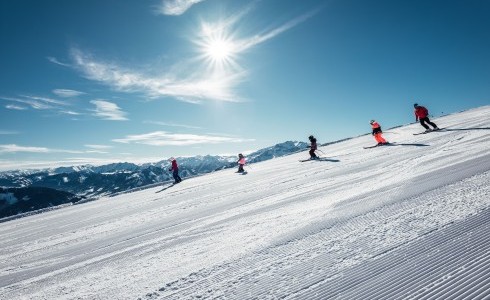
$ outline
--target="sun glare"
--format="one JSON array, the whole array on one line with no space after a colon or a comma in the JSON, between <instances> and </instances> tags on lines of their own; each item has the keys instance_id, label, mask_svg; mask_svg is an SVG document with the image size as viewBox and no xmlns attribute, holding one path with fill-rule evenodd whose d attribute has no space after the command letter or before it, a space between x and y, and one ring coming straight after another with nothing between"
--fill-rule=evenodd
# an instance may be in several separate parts
<instances>
[{"instance_id":1,"label":"sun glare","mask_svg":"<svg viewBox=\"0 0 490 300\"><path fill-rule=\"evenodd\" d=\"M236 43L232 38L232 37L227 30L226 26L221 24L215 25L204 23L201 28L200 36L197 42L199 46L203 58L208 61L213 68L223 69L234 66L236 64L234 61L238 52Z\"/></svg>"},{"instance_id":2,"label":"sun glare","mask_svg":"<svg viewBox=\"0 0 490 300\"><path fill-rule=\"evenodd\" d=\"M233 44L225 40L213 40L207 45L206 50L206 55L212 59L217 61L226 60L230 58L233 53Z\"/></svg>"}]
</instances>

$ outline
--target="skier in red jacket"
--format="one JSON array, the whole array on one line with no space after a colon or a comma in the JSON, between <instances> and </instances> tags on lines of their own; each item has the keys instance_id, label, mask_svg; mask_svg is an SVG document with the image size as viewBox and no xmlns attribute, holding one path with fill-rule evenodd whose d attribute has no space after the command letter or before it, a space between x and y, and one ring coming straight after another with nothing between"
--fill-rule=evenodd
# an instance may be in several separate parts
<instances>
[{"instance_id":1,"label":"skier in red jacket","mask_svg":"<svg viewBox=\"0 0 490 300\"><path fill-rule=\"evenodd\" d=\"M175 158L174 159L173 157L168 160L171 161L172 166L171 167L169 170L169 171L173 171L173 177L175 181L174 184L180 183L182 180L178 173L178 165Z\"/></svg>"},{"instance_id":2,"label":"skier in red jacket","mask_svg":"<svg viewBox=\"0 0 490 300\"><path fill-rule=\"evenodd\" d=\"M420 124L427 130L424 132L431 132L429 131L435 130L439 130L438 126L434 123L429 120L428 115L428 111L425 107L421 106L419 106L416 102L414 105L414 113L416 118L416 122L420 120ZM429 126L424 123L427 123L433 127L433 129L431 130Z\"/></svg>"},{"instance_id":3,"label":"skier in red jacket","mask_svg":"<svg viewBox=\"0 0 490 300\"><path fill-rule=\"evenodd\" d=\"M382 132L381 127L378 122L374 121L376 120L371 120L370 123L372 127L372 134L377 142L378 142L378 145L384 145L389 143L382 137Z\"/></svg>"}]
</instances>

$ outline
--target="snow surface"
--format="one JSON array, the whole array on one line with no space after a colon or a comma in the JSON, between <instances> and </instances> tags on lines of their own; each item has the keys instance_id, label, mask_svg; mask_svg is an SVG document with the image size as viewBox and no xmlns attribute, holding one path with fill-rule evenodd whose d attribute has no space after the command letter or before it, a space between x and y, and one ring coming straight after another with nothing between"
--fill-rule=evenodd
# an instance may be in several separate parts
<instances>
[{"instance_id":1,"label":"snow surface","mask_svg":"<svg viewBox=\"0 0 490 300\"><path fill-rule=\"evenodd\" d=\"M375 142L370 134L320 148L327 160L298 162L308 156L307 151L248 166L246 176L229 169L190 179L170 188L161 186L61 209L0 224L0 299L486 299L490 296L490 105L476 109L435 119L443 131L413 136L424 129L418 123L386 131L385 137L396 145L362 149Z\"/></svg>"}]
</instances>

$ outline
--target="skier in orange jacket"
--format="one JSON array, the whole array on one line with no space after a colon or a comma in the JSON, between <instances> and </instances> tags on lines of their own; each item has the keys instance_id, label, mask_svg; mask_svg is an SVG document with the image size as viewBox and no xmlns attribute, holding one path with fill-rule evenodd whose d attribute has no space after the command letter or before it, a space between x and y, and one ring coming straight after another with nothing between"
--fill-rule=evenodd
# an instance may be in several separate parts
<instances>
[{"instance_id":1,"label":"skier in orange jacket","mask_svg":"<svg viewBox=\"0 0 490 300\"><path fill-rule=\"evenodd\" d=\"M378 145L384 145L389 143L382 137L382 132L381 127L378 122L374 121L376 120L371 120L370 123L372 127L372 134L377 142L378 142Z\"/></svg>"}]
</instances>

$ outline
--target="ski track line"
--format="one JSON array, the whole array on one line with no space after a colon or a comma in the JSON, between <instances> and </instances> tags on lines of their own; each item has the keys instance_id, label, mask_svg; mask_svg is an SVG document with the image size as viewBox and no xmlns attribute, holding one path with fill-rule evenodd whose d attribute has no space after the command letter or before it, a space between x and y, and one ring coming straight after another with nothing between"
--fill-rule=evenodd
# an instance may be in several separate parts
<instances>
[{"instance_id":1,"label":"ski track line","mask_svg":"<svg viewBox=\"0 0 490 300\"><path fill-rule=\"evenodd\" d=\"M122 234L119 239L117 236L112 236L110 241L106 242L107 246L99 246L100 241L96 240L91 243L85 244L80 249L80 245L73 245L78 253L85 253L82 257L77 258L70 249L63 249L66 254L72 253L72 257L69 261L65 261L49 268L53 270L62 266L67 267L71 270L71 266L78 266L83 268L89 266L79 264L85 259L92 260L92 264L99 264L108 261L112 261L119 257L124 256L126 252L129 253L145 248L151 245L158 245L164 241L158 240L148 241L153 235L160 235L162 230L168 231L170 229L174 232L182 232L189 229L193 225L209 218L215 218L216 214L204 214L204 218L198 218L190 216L176 224L170 221L162 228L155 228L152 226L145 226L146 228L141 229L137 235L123 239L126 235ZM29 279L23 276L29 275L35 277L42 273L42 270L36 271L34 270L17 273L15 277L9 276L10 279L4 278L3 282L8 284L12 280L16 281ZM281 202L275 204L272 202L267 210L273 210L287 203L294 202L295 195L281 199ZM246 203L242 203L238 206L231 206L238 209L240 206L249 205L254 202L267 200L267 198L257 199L254 198ZM139 240L136 247L130 247L128 251L124 251L123 245L135 243L135 240ZM224 223L230 219L234 219L236 216L231 216L226 219L212 223L209 225ZM107 257L103 254L108 252L108 248L112 249L113 257ZM163 246L154 248L152 252L156 252L163 247L168 246L168 243L163 243ZM251 211L244 214L239 215L240 218L257 213ZM302 187L306 190L311 193L308 188ZM210 211L215 210L214 208L209 208ZM259 208L257 212L263 212ZM198 215L203 215L200 211ZM223 212L227 210L222 208ZM33 262L37 262L36 258ZM118 240L120 242L113 242ZM100 260L98 257L102 257Z\"/></svg>"},{"instance_id":2,"label":"ski track line","mask_svg":"<svg viewBox=\"0 0 490 300\"><path fill-rule=\"evenodd\" d=\"M187 287L185 282L168 287L176 292L166 295L165 299L176 299L178 298L189 299L195 296L206 299L206 295L202 291L207 291L213 299L218 299L217 295L209 292L210 287L220 283L224 280L230 282L229 287L231 290L220 291L225 295L224 299L247 299L247 295L255 295L259 299L271 297L275 299L279 295L268 295L268 290L267 286L280 286L284 281L284 276L270 276L274 269L273 265L287 265L289 261L285 257L278 247L272 249L267 249L259 253L264 253L270 252L269 256L264 256L264 261L258 259L250 261L246 259L220 267L219 275L211 271L207 274L215 274L208 278L204 277L197 282L193 279L193 284ZM293 273L291 268L287 271L293 276L297 274L310 274L311 270L315 269L314 265L332 265L337 259L349 259L348 257L332 258L324 257L320 255L315 258L311 259L301 266L295 266L298 270ZM301 285L312 286L325 280L325 273L318 272L319 274L306 278L302 277ZM408 253L417 253L427 251L427 241L419 243L423 249L416 249ZM356 225L358 226L365 226L373 221L369 219L364 222ZM295 291L283 287L282 292L291 293ZM318 237L314 237L314 242L324 244ZM262 286L260 278L265 278L267 284ZM442 239L435 243L436 246L442 243L448 239ZM391 249L386 249L380 253L394 251ZM231 288L237 284L245 286L241 288L237 287ZM333 242L326 237L325 242L329 243ZM421 236L432 235L432 231ZM262 267L267 265L270 265L265 271ZM360 244L361 249L367 245ZM360 217L366 219L366 214ZM248 272L243 272L243 270L252 270ZM257 288L249 288L252 286L257 286ZM405 260L406 256L399 259ZM330 299L328 298L317 298L320 299ZM305 299L310 299L310 295ZM260 257L258 254L255 258ZM275 257L272 261L271 257Z\"/></svg>"},{"instance_id":3,"label":"ski track line","mask_svg":"<svg viewBox=\"0 0 490 300\"><path fill-rule=\"evenodd\" d=\"M359 299L363 297L367 299L379 298L377 297L373 297L376 295L371 295L368 293L366 293L366 290L363 290L361 294L363 294L358 297L354 295L348 295L350 296L345 298L348 299ZM384 279L378 283L370 281L369 284L372 285L378 284L382 286L382 284L387 281ZM385 265L381 267L381 271L382 270L388 269L391 265L392 264L382 264ZM327 290L336 292L336 290L332 288L336 287L335 286L333 286ZM369 276L373 276L372 271L372 269L370 269L369 274ZM342 286L344 289L346 285L342 283L338 286ZM390 297L386 297L386 295L385 294L385 299L391 299ZM409 274L408 272L407 276L411 276L410 272ZM398 291L401 291L400 287L398 287ZM312 295L308 295L308 300L310 297ZM323 298L327 295L322 295ZM319 278L322 282L321 278ZM405 260L406 258L402 259ZM410 283L413 284L413 282ZM419 254L420 256L420 251ZM303 294L302 297L304 296ZM326 297L329 298L331 297Z\"/></svg>"},{"instance_id":4,"label":"ski track line","mask_svg":"<svg viewBox=\"0 0 490 300\"><path fill-rule=\"evenodd\" d=\"M448 262L455 263L464 268L473 261L477 268L479 266L478 257L485 261L489 260L487 251L490 241L487 235L490 224L490 213L488 209L479 215L468 220L464 220L455 226L451 225L442 230L426 236L418 240L414 243L405 245L397 249L382 259L377 259L349 270L340 277L329 282L319 284L310 290L288 297L288 299L406 299L403 297L414 290L426 288L426 281L433 282L439 278L443 278L451 271L458 273L458 268L447 266ZM451 259L448 261L432 261L435 256L439 256ZM436 250L432 252L431 247L442 246L445 251ZM393 265L404 265L408 267L400 269L393 269ZM410 299L434 299L425 297L421 295ZM473 243L469 251L467 242L469 237ZM468 230L477 230L477 236L474 232L464 233ZM475 276L480 276L481 272L476 272ZM442 290L446 291L448 287L444 286ZM483 264L484 270L489 268ZM429 249L426 242L430 243ZM406 251L407 246L411 251ZM399 251L404 255L398 255ZM435 298L439 299L450 299L448 298ZM454 245L455 241L459 242Z\"/></svg>"}]
</instances>

